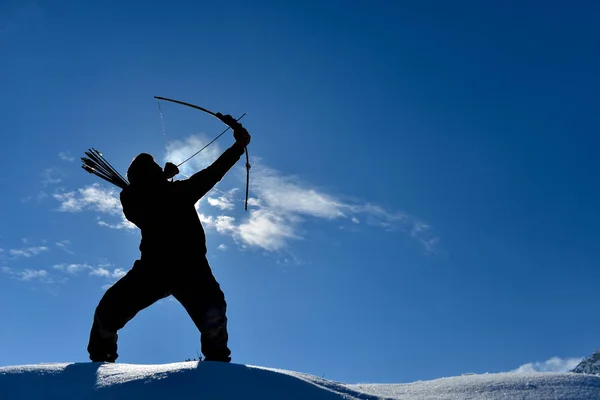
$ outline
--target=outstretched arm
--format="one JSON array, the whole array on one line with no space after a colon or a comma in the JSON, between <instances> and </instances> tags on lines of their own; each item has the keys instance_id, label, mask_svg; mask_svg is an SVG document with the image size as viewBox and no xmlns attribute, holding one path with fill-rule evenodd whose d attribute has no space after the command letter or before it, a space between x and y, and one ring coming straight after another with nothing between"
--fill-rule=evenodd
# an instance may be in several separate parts
<instances>
[{"instance_id":1,"label":"outstretched arm","mask_svg":"<svg viewBox=\"0 0 600 400\"><path fill-rule=\"evenodd\" d=\"M243 155L245 147L237 141L229 148L214 162L206 168L194 174L186 180L179 181L182 186L184 191L188 193L194 203L196 202L215 186Z\"/></svg>"},{"instance_id":2,"label":"outstretched arm","mask_svg":"<svg viewBox=\"0 0 600 400\"><path fill-rule=\"evenodd\" d=\"M242 125L229 115L224 116L219 114L219 118L233 129L234 135L236 142L228 149L214 162L208 167L196 173L189 178L185 180L177 182L195 203L217 184L241 157L251 138L248 132Z\"/></svg>"}]
</instances>

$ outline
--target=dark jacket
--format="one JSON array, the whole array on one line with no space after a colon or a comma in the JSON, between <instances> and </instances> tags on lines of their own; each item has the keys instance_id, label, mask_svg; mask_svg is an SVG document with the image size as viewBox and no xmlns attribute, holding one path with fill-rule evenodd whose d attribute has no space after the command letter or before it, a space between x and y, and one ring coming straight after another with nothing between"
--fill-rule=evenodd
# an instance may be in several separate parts
<instances>
[{"instance_id":1,"label":"dark jacket","mask_svg":"<svg viewBox=\"0 0 600 400\"><path fill-rule=\"evenodd\" d=\"M121 192L120 197L125 216L141 230L141 237L140 249L142 259L153 261L169 260L174 261L190 261L206 255L206 241L205 234L194 204L218 183L240 158L244 152L244 147L236 143L228 149L211 165L193 175L188 179L171 182L166 180L156 185L130 185Z\"/></svg>"}]
</instances>

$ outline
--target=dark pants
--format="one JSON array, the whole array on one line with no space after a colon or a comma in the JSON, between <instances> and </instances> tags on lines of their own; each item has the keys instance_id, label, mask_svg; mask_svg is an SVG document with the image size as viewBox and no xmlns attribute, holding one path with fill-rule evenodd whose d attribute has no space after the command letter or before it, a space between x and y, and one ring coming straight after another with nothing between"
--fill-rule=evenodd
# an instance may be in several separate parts
<instances>
[{"instance_id":1,"label":"dark pants","mask_svg":"<svg viewBox=\"0 0 600 400\"><path fill-rule=\"evenodd\" d=\"M157 262L149 262L143 259L136 261L130 271L105 292L95 311L88 347L91 360L114 362L117 358L117 331L122 328L139 312L159 300L172 295L182 304L201 333L201 350L207 361L220 361L229 362L231 353L227 345L228 339L226 309L227 305L224 296L210 269L208 262L204 259L197 265L183 265L179 262L176 266L162 265Z\"/></svg>"}]
</instances>

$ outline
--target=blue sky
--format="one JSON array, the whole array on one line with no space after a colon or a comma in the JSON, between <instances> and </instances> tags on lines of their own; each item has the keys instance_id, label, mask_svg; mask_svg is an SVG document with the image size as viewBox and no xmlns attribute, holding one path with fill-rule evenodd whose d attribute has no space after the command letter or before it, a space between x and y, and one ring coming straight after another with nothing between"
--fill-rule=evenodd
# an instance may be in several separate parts
<instances>
[{"instance_id":1,"label":"blue sky","mask_svg":"<svg viewBox=\"0 0 600 400\"><path fill-rule=\"evenodd\" d=\"M106 287L127 271L138 256L139 233L123 222L116 189L80 169L79 156L94 146L123 174L134 155L148 151L161 161L181 161L221 131L222 123L201 112L162 102L166 139L154 95L172 97L236 116L248 112L243 122L253 136L249 150L252 163L249 212L243 211L244 172L242 160L197 206L208 234L209 260L227 298L233 362L296 370L347 382L407 382L461 374L506 371L518 368L559 368L599 347L596 291L600 258L599 119L597 108L600 62L597 2L516 2L372 2L361 4L338 1L266 2L129 2L3 1L0 6L2 157L0 219L0 365L87 360L86 345L94 308ZM167 363L194 357L199 350L199 335L180 304L167 299L143 311L120 332L120 363ZM186 174L206 166L234 141L229 133L186 165Z\"/></svg>"}]
</instances>

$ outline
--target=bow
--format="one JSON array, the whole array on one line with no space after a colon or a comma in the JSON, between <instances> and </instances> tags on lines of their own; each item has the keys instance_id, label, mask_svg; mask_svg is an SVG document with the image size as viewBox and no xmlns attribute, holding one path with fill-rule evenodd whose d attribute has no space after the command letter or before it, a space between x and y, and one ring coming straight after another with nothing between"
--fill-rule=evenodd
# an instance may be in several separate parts
<instances>
[{"instance_id":1,"label":"bow","mask_svg":"<svg viewBox=\"0 0 600 400\"><path fill-rule=\"evenodd\" d=\"M223 119L221 114L215 113L205 108L189 103L178 100L157 96L153 96L158 100L162 100L171 102L193 108L211 115L217 118L225 124L227 125L227 128L211 141L206 145L191 156L182 162L177 165L178 167L189 160L208 147L228 130L233 128ZM249 173L251 167L249 161L249 157L247 147L245 147L246 165L246 188L245 209L247 212L248 206L249 184ZM244 117L247 114L245 113L236 120L238 121Z\"/></svg>"}]
</instances>

